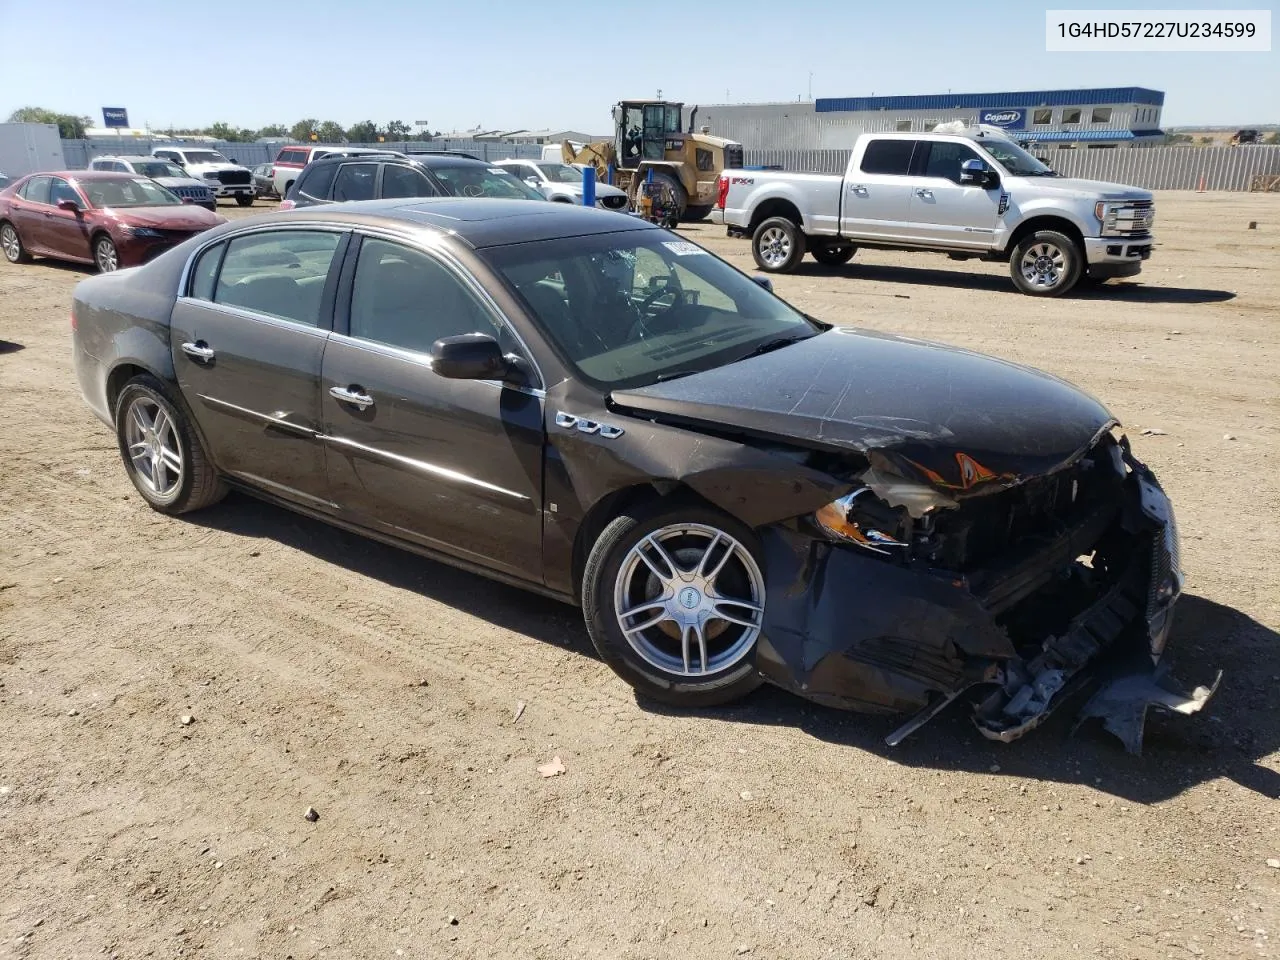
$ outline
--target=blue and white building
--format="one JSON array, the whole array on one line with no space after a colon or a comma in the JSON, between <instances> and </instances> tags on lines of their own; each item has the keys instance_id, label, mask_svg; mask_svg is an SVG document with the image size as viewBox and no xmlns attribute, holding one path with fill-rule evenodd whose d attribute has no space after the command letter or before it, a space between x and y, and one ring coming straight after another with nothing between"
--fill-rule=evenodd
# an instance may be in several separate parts
<instances>
[{"instance_id":1,"label":"blue and white building","mask_svg":"<svg viewBox=\"0 0 1280 960\"><path fill-rule=\"evenodd\" d=\"M694 128L741 142L747 149L848 149L862 132L925 132L942 122L962 120L970 124L984 123L1003 128L1018 140L1033 141L1043 149L1114 148L1162 142L1161 117L1165 93L1140 86L1065 90L829 98L791 103L699 105L696 109L686 106L686 130L691 115Z\"/></svg>"}]
</instances>

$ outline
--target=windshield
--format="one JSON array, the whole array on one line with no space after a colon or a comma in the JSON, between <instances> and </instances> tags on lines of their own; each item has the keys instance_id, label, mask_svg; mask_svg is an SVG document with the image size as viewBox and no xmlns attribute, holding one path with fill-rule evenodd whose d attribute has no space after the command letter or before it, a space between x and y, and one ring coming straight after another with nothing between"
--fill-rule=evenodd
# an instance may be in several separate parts
<instances>
[{"instance_id":1,"label":"windshield","mask_svg":"<svg viewBox=\"0 0 1280 960\"><path fill-rule=\"evenodd\" d=\"M189 164L228 163L227 159L217 151L207 150L193 150L189 151L185 151L185 161Z\"/></svg>"},{"instance_id":2,"label":"windshield","mask_svg":"<svg viewBox=\"0 0 1280 960\"><path fill-rule=\"evenodd\" d=\"M431 173L443 183L447 192L454 196L544 200L542 193L526 184L506 170L498 167L489 167L479 164L460 164L455 166L447 165L433 165L429 167Z\"/></svg>"},{"instance_id":3,"label":"windshield","mask_svg":"<svg viewBox=\"0 0 1280 960\"><path fill-rule=\"evenodd\" d=\"M159 177L173 177L186 178L187 174L182 169L167 161L150 161L144 162L136 161L131 163L134 172L142 176L154 178Z\"/></svg>"},{"instance_id":4,"label":"windshield","mask_svg":"<svg viewBox=\"0 0 1280 960\"><path fill-rule=\"evenodd\" d=\"M1014 143L1000 139L992 138L976 142L1004 167L1009 174L1019 176L1057 176L1049 167Z\"/></svg>"},{"instance_id":5,"label":"windshield","mask_svg":"<svg viewBox=\"0 0 1280 960\"><path fill-rule=\"evenodd\" d=\"M728 364L763 346L816 335L819 327L725 262L700 247L663 230L640 230L489 248L480 252L522 299L548 339L582 379L603 390L635 387Z\"/></svg>"},{"instance_id":6,"label":"windshield","mask_svg":"<svg viewBox=\"0 0 1280 960\"><path fill-rule=\"evenodd\" d=\"M181 199L153 181L137 178L80 181L79 185L91 205L96 208L110 207L114 208L175 205L182 205Z\"/></svg>"},{"instance_id":7,"label":"windshield","mask_svg":"<svg viewBox=\"0 0 1280 960\"><path fill-rule=\"evenodd\" d=\"M583 174L581 170L571 165L560 163L538 163L536 165L548 179L554 182L579 185L583 184Z\"/></svg>"}]
</instances>

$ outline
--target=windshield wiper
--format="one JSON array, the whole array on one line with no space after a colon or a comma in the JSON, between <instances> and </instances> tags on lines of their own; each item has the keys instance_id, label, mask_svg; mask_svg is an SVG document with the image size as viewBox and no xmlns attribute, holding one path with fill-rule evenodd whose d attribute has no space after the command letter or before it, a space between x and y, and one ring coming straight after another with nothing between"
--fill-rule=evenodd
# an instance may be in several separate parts
<instances>
[{"instance_id":1,"label":"windshield wiper","mask_svg":"<svg viewBox=\"0 0 1280 960\"><path fill-rule=\"evenodd\" d=\"M683 369L681 370L671 371L658 375L652 382L656 384L692 375L703 371L699 369Z\"/></svg>"},{"instance_id":2,"label":"windshield wiper","mask_svg":"<svg viewBox=\"0 0 1280 960\"><path fill-rule=\"evenodd\" d=\"M738 362L767 353L809 338L807 335L789 335L768 340L760 344L745 354L736 358L733 362Z\"/></svg>"}]
</instances>

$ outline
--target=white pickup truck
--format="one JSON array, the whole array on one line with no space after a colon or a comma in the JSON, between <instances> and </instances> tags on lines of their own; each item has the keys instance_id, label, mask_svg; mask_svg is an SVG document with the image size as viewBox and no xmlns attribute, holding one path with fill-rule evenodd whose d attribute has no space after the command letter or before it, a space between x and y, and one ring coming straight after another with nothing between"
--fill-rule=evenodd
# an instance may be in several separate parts
<instances>
[{"instance_id":1,"label":"white pickup truck","mask_svg":"<svg viewBox=\"0 0 1280 960\"><path fill-rule=\"evenodd\" d=\"M864 134L858 138L844 176L745 170L727 171L720 177L716 219L728 226L730 235L750 236L755 263L766 272L795 271L807 251L822 265L848 263L859 246L944 252L955 258L1009 262L1013 282L1023 293L1045 296L1061 295L1080 283L1137 275L1152 249L1153 197L1150 192L1122 185L1061 177L993 127L965 127L954 133Z\"/></svg>"}]
</instances>

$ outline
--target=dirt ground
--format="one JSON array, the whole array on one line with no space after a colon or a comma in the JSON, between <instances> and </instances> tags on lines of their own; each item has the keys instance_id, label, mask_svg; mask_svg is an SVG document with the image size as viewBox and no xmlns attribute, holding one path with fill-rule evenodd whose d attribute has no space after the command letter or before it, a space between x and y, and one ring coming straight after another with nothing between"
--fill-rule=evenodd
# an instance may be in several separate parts
<instances>
[{"instance_id":1,"label":"dirt ground","mask_svg":"<svg viewBox=\"0 0 1280 960\"><path fill-rule=\"evenodd\" d=\"M894 722L832 712L766 689L734 709L680 716L643 707L594 655L577 611L399 552L239 496L184 520L150 512L126 480L111 433L82 404L69 365L68 302L81 270L39 262L0 273L0 957L561 958L1075 957L1276 957L1280 931L1280 273L1280 196L1166 194L1157 198L1159 245L1141 280L1051 302L1015 295L1002 266L953 263L936 255L863 252L843 271L810 266L777 282L779 293L810 313L838 322L951 342L1045 368L1086 388L1115 409L1178 507L1188 582L1171 647L1178 674L1191 685L1226 676L1206 716L1151 720L1144 757L1130 758L1109 735L1061 720L1010 746L986 743L960 713L944 716L895 750L882 745ZM683 232L751 271L748 245L703 225ZM536 769L558 755L567 773L545 780Z\"/></svg>"}]
</instances>

